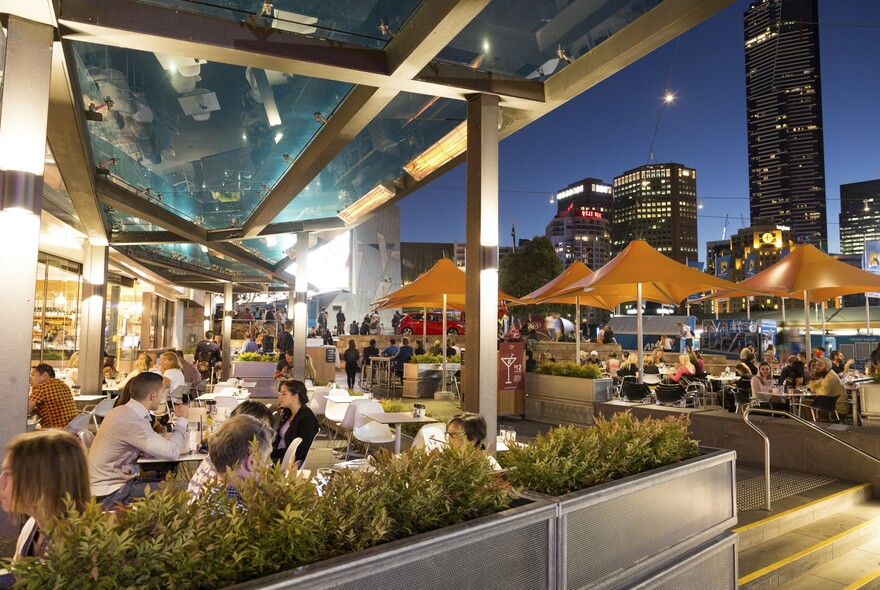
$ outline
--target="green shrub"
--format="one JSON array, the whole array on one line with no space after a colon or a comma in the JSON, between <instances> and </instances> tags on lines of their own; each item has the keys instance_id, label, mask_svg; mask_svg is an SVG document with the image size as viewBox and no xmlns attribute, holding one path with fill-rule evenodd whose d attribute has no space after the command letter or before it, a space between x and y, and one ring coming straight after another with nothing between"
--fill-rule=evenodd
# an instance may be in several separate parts
<instances>
[{"instance_id":1,"label":"green shrub","mask_svg":"<svg viewBox=\"0 0 880 590\"><path fill-rule=\"evenodd\" d=\"M276 355L269 354L265 354L245 352L246 353L240 353L236 359L237 361L248 362L273 362L277 361Z\"/></svg>"},{"instance_id":2,"label":"green shrub","mask_svg":"<svg viewBox=\"0 0 880 590\"><path fill-rule=\"evenodd\" d=\"M574 362L548 362L540 364L536 370L539 374L590 379L598 379L603 377L602 369L598 365L590 364L581 365Z\"/></svg>"},{"instance_id":3,"label":"green shrub","mask_svg":"<svg viewBox=\"0 0 880 590\"><path fill-rule=\"evenodd\" d=\"M425 355L415 355L407 362L411 364L442 364L443 360L443 355L435 355L427 354ZM447 358L447 363L460 363L461 359L460 355L452 355Z\"/></svg>"},{"instance_id":4,"label":"green shrub","mask_svg":"<svg viewBox=\"0 0 880 590\"><path fill-rule=\"evenodd\" d=\"M512 500L512 487L496 476L482 451L469 445L444 451L413 450L396 457L385 454L377 458L374 471L346 471L333 477L319 497L314 485L304 479L290 479L277 467L258 467L258 480L245 483L239 488L246 510L241 509L219 487L190 505L184 482L169 481L154 493L113 514L103 512L93 500L81 513L73 511L46 527L48 542L46 557L6 561L20 588L77 588L200 589L219 588L308 564L506 509Z\"/></svg>"},{"instance_id":5,"label":"green shrub","mask_svg":"<svg viewBox=\"0 0 880 590\"><path fill-rule=\"evenodd\" d=\"M592 429L584 429L568 426L553 428L545 435L539 435L534 442L525 447L514 446L506 453L499 455L499 462L509 470L508 479L515 487L555 496L561 495L687 459L698 454L698 442L687 438L688 416L672 417L661 420L651 419L635 420L629 412L615 414L609 421L598 417Z\"/></svg>"}]
</instances>

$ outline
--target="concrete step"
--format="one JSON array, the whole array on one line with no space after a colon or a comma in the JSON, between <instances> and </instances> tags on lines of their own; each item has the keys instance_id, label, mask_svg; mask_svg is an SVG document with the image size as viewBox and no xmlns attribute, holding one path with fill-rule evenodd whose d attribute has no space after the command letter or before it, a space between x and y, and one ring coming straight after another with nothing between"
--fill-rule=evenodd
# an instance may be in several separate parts
<instances>
[{"instance_id":1,"label":"concrete step","mask_svg":"<svg viewBox=\"0 0 880 590\"><path fill-rule=\"evenodd\" d=\"M740 587L746 589L776 589L876 539L880 533L880 501L869 500L765 541L738 553L740 580Z\"/></svg>"},{"instance_id":2,"label":"concrete step","mask_svg":"<svg viewBox=\"0 0 880 590\"><path fill-rule=\"evenodd\" d=\"M781 589L789 590L838 589L867 589L880 587L880 538L864 544L839 557L812 570L808 573L779 587Z\"/></svg>"},{"instance_id":3,"label":"concrete step","mask_svg":"<svg viewBox=\"0 0 880 590\"><path fill-rule=\"evenodd\" d=\"M771 513L761 510L741 511L738 515L739 525L731 531L739 534L738 549L743 551L763 542L869 500L872 493L871 484L852 484L848 482L835 481L829 484L792 496L774 501L771 505L773 509Z\"/></svg>"}]
</instances>

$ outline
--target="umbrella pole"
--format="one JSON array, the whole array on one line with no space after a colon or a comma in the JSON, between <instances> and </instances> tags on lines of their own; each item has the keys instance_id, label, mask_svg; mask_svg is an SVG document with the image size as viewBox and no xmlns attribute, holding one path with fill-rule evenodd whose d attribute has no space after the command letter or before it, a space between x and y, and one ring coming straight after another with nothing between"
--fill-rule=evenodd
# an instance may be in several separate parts
<instances>
[{"instance_id":1,"label":"umbrella pole","mask_svg":"<svg viewBox=\"0 0 880 590\"><path fill-rule=\"evenodd\" d=\"M713 299L713 306L715 318L717 321L719 318L719 311L720 303L718 299Z\"/></svg>"},{"instance_id":2,"label":"umbrella pole","mask_svg":"<svg viewBox=\"0 0 880 590\"><path fill-rule=\"evenodd\" d=\"M822 347L824 352L826 346L825 342L826 332L826 303L823 301L821 305L821 314L822 336Z\"/></svg>"},{"instance_id":3,"label":"umbrella pole","mask_svg":"<svg viewBox=\"0 0 880 590\"><path fill-rule=\"evenodd\" d=\"M803 294L805 315L805 349L807 352L807 358L809 359L811 355L811 347L810 324L810 305L808 291L804 290Z\"/></svg>"},{"instance_id":4,"label":"umbrella pole","mask_svg":"<svg viewBox=\"0 0 880 590\"><path fill-rule=\"evenodd\" d=\"M866 301L865 305L866 317L866 327L867 333L870 337L871 333L870 308L870 299L866 293L865 299Z\"/></svg>"},{"instance_id":5,"label":"umbrella pole","mask_svg":"<svg viewBox=\"0 0 880 590\"><path fill-rule=\"evenodd\" d=\"M442 379L441 392L447 392L447 354L446 356L447 347L447 294L443 292L442 305L442 329L443 333L442 338Z\"/></svg>"},{"instance_id":6,"label":"umbrella pole","mask_svg":"<svg viewBox=\"0 0 880 590\"><path fill-rule=\"evenodd\" d=\"M423 305L423 323L422 338L423 346L426 346L428 344L426 336L427 320L427 307Z\"/></svg>"},{"instance_id":7,"label":"umbrella pole","mask_svg":"<svg viewBox=\"0 0 880 590\"><path fill-rule=\"evenodd\" d=\"M751 320L750 319L750 304L749 297L745 297L745 303L747 314L747 319Z\"/></svg>"},{"instance_id":8,"label":"umbrella pole","mask_svg":"<svg viewBox=\"0 0 880 590\"><path fill-rule=\"evenodd\" d=\"M782 318L782 322L786 322L786 317L785 298L781 296L781 304Z\"/></svg>"},{"instance_id":9,"label":"umbrella pole","mask_svg":"<svg viewBox=\"0 0 880 590\"><path fill-rule=\"evenodd\" d=\"M576 305L576 314L575 318L576 322L576 349L575 362L580 363L581 337L580 326L581 322L580 309L580 299L579 295L575 297Z\"/></svg>"},{"instance_id":10,"label":"umbrella pole","mask_svg":"<svg viewBox=\"0 0 880 590\"><path fill-rule=\"evenodd\" d=\"M643 383L643 374L644 352L643 342L642 309L642 283L637 283L637 339L638 357L639 379L639 383Z\"/></svg>"}]
</instances>

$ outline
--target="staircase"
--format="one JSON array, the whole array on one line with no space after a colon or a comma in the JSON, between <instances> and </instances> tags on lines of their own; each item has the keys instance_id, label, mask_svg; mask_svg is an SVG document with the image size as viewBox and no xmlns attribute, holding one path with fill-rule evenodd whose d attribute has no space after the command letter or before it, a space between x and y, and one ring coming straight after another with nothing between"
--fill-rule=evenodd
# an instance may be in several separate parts
<instances>
[{"instance_id":1,"label":"staircase","mask_svg":"<svg viewBox=\"0 0 880 590\"><path fill-rule=\"evenodd\" d=\"M737 501L739 509L739 523L733 531L739 534L738 552L739 578L740 589L831 589L880 588L880 501L873 499L871 486L789 471L777 471L771 474L772 512L763 511L763 477L760 470L738 469Z\"/></svg>"}]
</instances>

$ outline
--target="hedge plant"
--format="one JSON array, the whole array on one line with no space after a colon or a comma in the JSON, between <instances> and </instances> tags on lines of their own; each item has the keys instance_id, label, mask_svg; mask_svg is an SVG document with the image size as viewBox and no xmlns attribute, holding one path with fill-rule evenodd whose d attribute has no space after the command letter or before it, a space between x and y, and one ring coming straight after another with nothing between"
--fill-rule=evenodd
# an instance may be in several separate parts
<instances>
[{"instance_id":1,"label":"hedge plant","mask_svg":"<svg viewBox=\"0 0 880 590\"><path fill-rule=\"evenodd\" d=\"M508 479L512 486L553 496L557 496L678 462L699 454L698 442L688 438L688 416L670 417L661 420L651 419L635 420L629 412L622 412L607 420L598 417L590 429L582 429L571 426L562 426L549 430L546 435L538 435L535 441L524 447L513 445L508 452L498 455L500 464L509 470Z\"/></svg>"},{"instance_id":2,"label":"hedge plant","mask_svg":"<svg viewBox=\"0 0 880 590\"><path fill-rule=\"evenodd\" d=\"M598 365L590 364L581 365L574 362L546 362L540 364L535 372L540 374L567 377L583 378L588 379L598 379L603 377L603 373L601 369Z\"/></svg>"},{"instance_id":3,"label":"hedge plant","mask_svg":"<svg viewBox=\"0 0 880 590\"><path fill-rule=\"evenodd\" d=\"M436 355L427 354L423 355L413 355L407 363L414 364L442 364L443 360L443 355ZM460 363L461 359L460 355L452 355L447 358L447 363Z\"/></svg>"},{"instance_id":4,"label":"hedge plant","mask_svg":"<svg viewBox=\"0 0 880 590\"><path fill-rule=\"evenodd\" d=\"M16 577L18 589L69 588L205 589L221 588L507 509L513 497L512 487L493 472L483 452L469 445L443 451L412 450L394 458L387 453L376 458L374 471L345 471L334 476L319 496L315 486L305 479L289 478L278 467L260 467L258 482L248 482L239 488L246 509L239 508L220 488L189 505L185 482L166 482L160 489L114 514L105 513L93 500L81 513L71 509L65 517L47 525L47 554L40 558L25 558L6 565Z\"/></svg>"},{"instance_id":5,"label":"hedge plant","mask_svg":"<svg viewBox=\"0 0 880 590\"><path fill-rule=\"evenodd\" d=\"M249 352L245 352L239 354L235 360L245 362L273 362L278 361L274 354L264 354Z\"/></svg>"}]
</instances>

